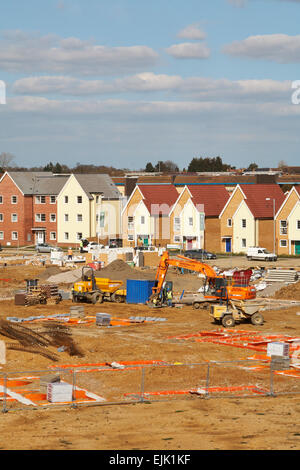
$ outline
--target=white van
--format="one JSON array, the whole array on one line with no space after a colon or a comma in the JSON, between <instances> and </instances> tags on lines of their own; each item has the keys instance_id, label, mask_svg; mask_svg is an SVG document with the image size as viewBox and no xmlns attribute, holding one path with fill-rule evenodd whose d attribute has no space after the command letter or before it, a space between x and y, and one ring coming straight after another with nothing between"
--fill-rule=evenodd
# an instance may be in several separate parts
<instances>
[{"instance_id":1,"label":"white van","mask_svg":"<svg viewBox=\"0 0 300 470\"><path fill-rule=\"evenodd\" d=\"M247 259L250 260L257 260L272 261L276 261L277 259L277 254L268 252L265 248L261 247L249 247L247 251Z\"/></svg>"}]
</instances>

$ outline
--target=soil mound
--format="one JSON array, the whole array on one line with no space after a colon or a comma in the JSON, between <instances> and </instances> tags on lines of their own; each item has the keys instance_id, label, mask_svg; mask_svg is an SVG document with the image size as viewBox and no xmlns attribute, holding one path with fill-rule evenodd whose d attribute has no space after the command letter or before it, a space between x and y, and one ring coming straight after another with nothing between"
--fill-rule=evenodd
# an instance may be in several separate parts
<instances>
[{"instance_id":1,"label":"soil mound","mask_svg":"<svg viewBox=\"0 0 300 470\"><path fill-rule=\"evenodd\" d=\"M38 277L38 279L42 280L46 280L51 276L53 276L61 273L61 271L59 267L55 266L48 266L50 267L46 267L46 268Z\"/></svg>"},{"instance_id":2,"label":"soil mound","mask_svg":"<svg viewBox=\"0 0 300 470\"><path fill-rule=\"evenodd\" d=\"M288 285L288 286L283 287L275 293L274 298L279 299L296 300L300 300L300 281L296 282L298 283Z\"/></svg>"},{"instance_id":3,"label":"soil mound","mask_svg":"<svg viewBox=\"0 0 300 470\"><path fill-rule=\"evenodd\" d=\"M125 285L127 279L142 280L151 280L155 278L153 272L148 272L137 269L130 266L122 260L118 259L115 260L104 268L100 270L95 272L95 277L105 277L116 280L121 280Z\"/></svg>"}]
</instances>

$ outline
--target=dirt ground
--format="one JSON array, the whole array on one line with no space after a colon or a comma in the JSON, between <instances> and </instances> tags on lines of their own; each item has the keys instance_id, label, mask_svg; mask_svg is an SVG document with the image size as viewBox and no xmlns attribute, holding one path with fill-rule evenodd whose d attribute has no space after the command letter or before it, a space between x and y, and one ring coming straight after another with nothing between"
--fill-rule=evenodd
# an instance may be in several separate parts
<instances>
[{"instance_id":1,"label":"dirt ground","mask_svg":"<svg viewBox=\"0 0 300 470\"><path fill-rule=\"evenodd\" d=\"M141 403L131 403L111 405L97 405L57 408L11 410L1 415L0 425L1 439L0 448L8 450L154 450L253 450L300 449L300 379L277 377L275 386L291 392L283 396L268 397L202 398L193 394ZM167 319L162 322L152 322L116 327L98 327L95 323L70 326L69 330L73 340L81 349L83 357L71 356L66 351L58 352L56 346L47 348L58 356L58 361L54 362L39 354L10 350L6 350L6 361L0 372L20 372L26 375L28 371L54 371L50 367L66 364L109 363L113 362L158 360L173 364L180 363L189 364L210 361L229 361L246 359L256 353L247 349L216 344L179 340L175 336L213 330L218 328L212 321L207 310L193 310L192 307L151 309L144 305L105 303L98 305L84 304L85 314L93 318L98 311L108 313L115 318L128 319L133 316L157 316ZM124 393L140 391L141 369L134 372L119 371L78 374L77 384L108 399L124 401ZM205 377L206 367L200 375L198 368L162 368L157 376L146 370L145 390L189 389ZM298 306L287 309L264 312L265 324L254 328L261 333L300 336ZM269 374L263 371L247 373L237 367L225 367L213 369L211 380L214 386L247 383L269 384ZM2 320L8 316L25 317L69 312L72 302L66 299L56 305L15 306L13 299L0 301ZM45 278L45 268L28 266L21 269L0 268L0 283L0 294L3 289L25 288L25 278ZM169 274L181 289L191 287L193 282L200 280L192 275ZM32 331L39 331L40 323L21 323ZM235 328L253 332L253 325L246 323ZM0 339L9 344L13 341L0 334ZM152 277L156 271L150 269L148 273Z\"/></svg>"}]
</instances>

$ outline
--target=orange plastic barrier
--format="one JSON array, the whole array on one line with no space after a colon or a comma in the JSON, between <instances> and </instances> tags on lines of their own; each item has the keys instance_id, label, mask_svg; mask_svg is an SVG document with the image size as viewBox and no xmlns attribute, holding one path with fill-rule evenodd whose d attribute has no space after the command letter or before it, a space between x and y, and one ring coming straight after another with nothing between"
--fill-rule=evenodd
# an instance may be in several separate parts
<instances>
[{"instance_id":1,"label":"orange plastic barrier","mask_svg":"<svg viewBox=\"0 0 300 470\"><path fill-rule=\"evenodd\" d=\"M207 392L208 394L220 392L238 392L242 391L254 393L259 394L266 394L269 392L266 390L258 387L254 385L247 385L245 386L212 387L206 388L201 388L202 392ZM159 396L172 395L176 395L197 394L197 389L188 389L184 390L168 390L152 392L145 392L143 396ZM133 397L141 396L140 394L130 393L125 393L124 396Z\"/></svg>"},{"instance_id":2,"label":"orange plastic barrier","mask_svg":"<svg viewBox=\"0 0 300 470\"><path fill-rule=\"evenodd\" d=\"M292 353L295 351L300 350L300 337L293 337L280 334L276 334L272 335L268 334L264 335L256 331L220 329L220 330L205 331L196 333L174 336L169 338L175 338L179 340L187 340L192 339L196 342L208 342L216 344L220 344L242 348L251 349L258 351L266 352L268 343L273 342L286 342L290 343L290 352Z\"/></svg>"}]
</instances>

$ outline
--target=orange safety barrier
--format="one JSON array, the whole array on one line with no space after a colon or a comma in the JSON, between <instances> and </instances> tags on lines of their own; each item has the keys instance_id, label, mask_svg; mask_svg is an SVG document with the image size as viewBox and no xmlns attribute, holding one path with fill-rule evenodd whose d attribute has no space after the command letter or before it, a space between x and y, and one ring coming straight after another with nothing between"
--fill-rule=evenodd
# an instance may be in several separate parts
<instances>
[{"instance_id":1,"label":"orange safety barrier","mask_svg":"<svg viewBox=\"0 0 300 470\"><path fill-rule=\"evenodd\" d=\"M21 386L30 384L32 381L23 380L11 379L8 378L6 381L6 384L7 388L12 388ZM0 379L0 385L3 386L5 382L4 379Z\"/></svg>"},{"instance_id":2,"label":"orange safety barrier","mask_svg":"<svg viewBox=\"0 0 300 470\"><path fill-rule=\"evenodd\" d=\"M209 342L215 344L220 344L255 350L258 351L265 352L267 348L268 343L276 341L283 342L294 343L298 344L290 344L290 352L300 350L300 337L292 337L280 334L272 335L264 335L260 334L256 331L240 330L235 330L221 329L219 330L206 331L190 334L181 335L170 337L171 338L175 338L179 340L187 340L192 339L196 342Z\"/></svg>"},{"instance_id":3,"label":"orange safety barrier","mask_svg":"<svg viewBox=\"0 0 300 470\"><path fill-rule=\"evenodd\" d=\"M120 370L124 370L133 369L133 367L128 367L123 369L119 369L110 367L109 363L85 363L81 364L70 364L54 365L50 365L49 368L54 369L63 369L89 367L93 367L97 369L87 369L88 371L105 370L103 371L109 370L113 370L115 371ZM147 360L143 361L118 361L118 364L125 366L138 366L138 368L147 365L169 365L169 363L159 360ZM83 372L87 371L86 369L84 369L79 372ZM104 369L98 369L102 367Z\"/></svg>"},{"instance_id":4,"label":"orange safety barrier","mask_svg":"<svg viewBox=\"0 0 300 470\"><path fill-rule=\"evenodd\" d=\"M282 375L291 377L300 378L300 370L285 370L281 371L275 371L274 373L277 375Z\"/></svg>"},{"instance_id":5,"label":"orange safety barrier","mask_svg":"<svg viewBox=\"0 0 300 470\"><path fill-rule=\"evenodd\" d=\"M81 403L103 401L105 400L101 397L100 397L81 388L75 387L74 392L74 400L70 402L51 403L47 401L47 395L44 393L42 393L38 390L18 389L17 394L20 398L20 399L10 396L9 392L11 388L18 387L22 385L26 385L31 383L34 381L18 380L14 378L12 379L7 379L7 393L0 392L0 400L5 399L11 401L18 401L22 402L22 397L31 401L34 405L39 406L49 406L57 404L64 404ZM35 377L32 379L40 379L40 377ZM45 402L47 403L40 403Z\"/></svg>"},{"instance_id":6,"label":"orange safety barrier","mask_svg":"<svg viewBox=\"0 0 300 470\"><path fill-rule=\"evenodd\" d=\"M246 391L258 394L265 394L269 392L264 389L258 387L254 385L246 385L244 386L239 386L217 387L201 388L201 392L204 392L209 394L219 392L229 392ZM168 390L152 392L145 392L142 396L159 396L172 395L176 395L197 394L198 389L188 389L184 390ZM130 393L125 393L124 396L133 397L140 396L140 394Z\"/></svg>"}]
</instances>

